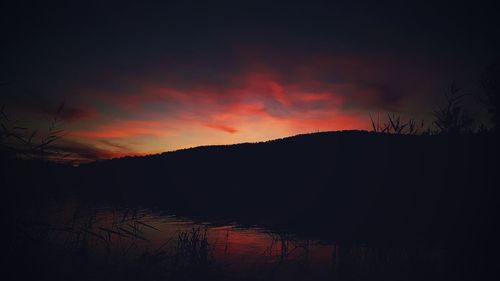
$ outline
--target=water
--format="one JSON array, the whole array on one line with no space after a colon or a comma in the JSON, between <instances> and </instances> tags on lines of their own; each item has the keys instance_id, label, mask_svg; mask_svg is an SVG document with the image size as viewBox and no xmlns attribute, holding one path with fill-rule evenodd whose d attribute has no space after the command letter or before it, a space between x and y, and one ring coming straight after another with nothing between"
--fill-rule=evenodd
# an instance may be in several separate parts
<instances>
[{"instance_id":1,"label":"water","mask_svg":"<svg viewBox=\"0 0 500 281\"><path fill-rule=\"evenodd\" d=\"M242 227L236 223L196 221L185 217L155 212L148 209L132 209L98 208L96 209L74 210L70 212L63 210L50 214L51 225L58 225L57 229L51 233L52 240L73 247L81 247L84 238L86 246L94 257L104 255L108 252L117 252L122 256L125 250L129 256L140 255L146 251L154 253L158 251L163 251L174 256L181 234L192 239L193 233L197 233L199 240L206 236L207 247L206 254L213 264L230 274L261 274L264 269L274 273L285 268L303 271L311 275L324 275L332 270L335 265L335 253L336 245L322 241L301 239L291 234L274 232L268 229L256 226L252 227Z\"/></svg>"},{"instance_id":2,"label":"water","mask_svg":"<svg viewBox=\"0 0 500 281\"><path fill-rule=\"evenodd\" d=\"M431 279L441 276L446 276L450 270L448 252L438 249L420 249L414 250L403 247L383 248L360 244L343 245L327 240L315 240L298 237L292 233L278 232L258 226L244 227L235 222L219 221L209 221L184 217L147 209L113 208L115 207L85 208L70 205L58 206L42 218L45 222L30 232L39 233L54 245L69 252L84 255L87 266L86 271L96 270L101 271L114 267L124 272L131 267L137 267L136 271L143 273L147 270L159 274L167 274L172 280L173 271L175 276L200 271L203 277L209 273L231 279L297 280L362 280L393 279L406 280L410 276Z\"/></svg>"}]
</instances>

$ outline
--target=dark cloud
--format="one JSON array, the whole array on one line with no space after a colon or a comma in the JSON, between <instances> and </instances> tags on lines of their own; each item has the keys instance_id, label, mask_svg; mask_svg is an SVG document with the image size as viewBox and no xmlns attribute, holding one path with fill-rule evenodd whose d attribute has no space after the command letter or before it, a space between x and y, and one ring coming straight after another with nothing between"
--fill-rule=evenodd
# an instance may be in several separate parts
<instances>
[{"instance_id":1,"label":"dark cloud","mask_svg":"<svg viewBox=\"0 0 500 281\"><path fill-rule=\"evenodd\" d=\"M1 103L9 107L16 109L21 109L24 111L28 111L32 113L45 115L53 117L57 117L67 122L73 122L95 118L99 115L95 109L91 107L69 103L64 100L56 100L58 97L42 92L36 91L32 89L24 89L14 86L13 88L11 82L9 87L5 87L0 100Z\"/></svg>"},{"instance_id":2,"label":"dark cloud","mask_svg":"<svg viewBox=\"0 0 500 281\"><path fill-rule=\"evenodd\" d=\"M130 151L131 149L127 146L113 142L109 140L103 139L102 138L99 142L107 146L117 149L121 151Z\"/></svg>"},{"instance_id":3,"label":"dark cloud","mask_svg":"<svg viewBox=\"0 0 500 281\"><path fill-rule=\"evenodd\" d=\"M90 108L85 108L81 107L81 108L78 107L65 105L65 106L61 112L61 118L66 121L71 122L79 121L94 118L96 118L98 114L94 109Z\"/></svg>"},{"instance_id":4,"label":"dark cloud","mask_svg":"<svg viewBox=\"0 0 500 281\"><path fill-rule=\"evenodd\" d=\"M222 131L228 133L232 134L237 132L238 130L235 128L228 126L217 124L205 124L205 126L210 128Z\"/></svg>"},{"instance_id":5,"label":"dark cloud","mask_svg":"<svg viewBox=\"0 0 500 281\"><path fill-rule=\"evenodd\" d=\"M77 162L88 162L97 160L102 159L107 159L117 157L122 155L135 154L131 151L125 150L120 151L120 153L113 153L108 150L99 148L94 145L74 141L67 139L62 139L64 140L58 141L51 145L47 152L50 153L49 157L55 158L59 158L62 160L69 159L73 160Z\"/></svg>"}]
</instances>

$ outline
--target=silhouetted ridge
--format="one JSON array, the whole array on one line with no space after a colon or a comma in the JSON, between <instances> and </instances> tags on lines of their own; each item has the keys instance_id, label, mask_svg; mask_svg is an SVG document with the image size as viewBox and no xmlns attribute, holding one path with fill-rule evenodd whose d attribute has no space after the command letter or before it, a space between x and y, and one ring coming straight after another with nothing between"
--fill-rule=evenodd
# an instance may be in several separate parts
<instances>
[{"instance_id":1,"label":"silhouetted ridge","mask_svg":"<svg viewBox=\"0 0 500 281\"><path fill-rule=\"evenodd\" d=\"M429 239L455 241L447 239L450 235L460 240L469 235L477 235L496 215L497 190L491 187L499 180L496 172L498 153L493 135L400 135L372 133L364 131L342 131L299 135L265 142L218 146L205 146L148 156L117 159L84 165L77 170L82 176L82 189L93 188L100 196L142 201L169 209L199 215L230 217L243 221L256 222L286 228L300 225L303 231L326 233L323 228L328 228L330 234L342 239ZM466 234L458 229L467 224L470 230Z\"/></svg>"},{"instance_id":2,"label":"silhouetted ridge","mask_svg":"<svg viewBox=\"0 0 500 281\"><path fill-rule=\"evenodd\" d=\"M127 156L106 160L97 161L100 163L112 161L121 161L126 159L153 158L167 156L174 154L190 153L204 151L227 149L232 149L252 145L273 144L300 141L328 141L328 138L337 137L340 135L372 135L375 133L361 130L348 130L344 131L335 131L319 132L302 134L281 138L257 142L247 142L234 144L220 145L205 145L177 150L142 156ZM83 165L93 165L96 163L92 162Z\"/></svg>"}]
</instances>

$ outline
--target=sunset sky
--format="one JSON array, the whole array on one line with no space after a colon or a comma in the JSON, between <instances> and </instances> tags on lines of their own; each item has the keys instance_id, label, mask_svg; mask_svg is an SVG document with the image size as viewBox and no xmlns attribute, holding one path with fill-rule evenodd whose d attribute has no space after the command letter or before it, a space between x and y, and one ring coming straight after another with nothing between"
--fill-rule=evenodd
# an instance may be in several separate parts
<instances>
[{"instance_id":1,"label":"sunset sky","mask_svg":"<svg viewBox=\"0 0 500 281\"><path fill-rule=\"evenodd\" d=\"M154 153L201 145L262 141L307 132L352 129L369 129L369 114L396 112L405 116L428 119L434 107L454 79L466 91L475 92L481 68L494 59L500 44L498 18L494 8L486 3L465 5L458 2L428 5L407 3L379 5L379 1L364 1L347 5L328 1L322 4L282 2L260 4L255 1L207 2L201 4L191 1L148 4L143 1L125 6L121 3L82 1L78 4L54 5L40 1L36 4L20 3L18 7L1 6L0 100L7 112L34 128L46 128L49 118L61 102L65 103L61 126L67 131L59 144L83 158L92 159Z\"/></svg>"}]
</instances>

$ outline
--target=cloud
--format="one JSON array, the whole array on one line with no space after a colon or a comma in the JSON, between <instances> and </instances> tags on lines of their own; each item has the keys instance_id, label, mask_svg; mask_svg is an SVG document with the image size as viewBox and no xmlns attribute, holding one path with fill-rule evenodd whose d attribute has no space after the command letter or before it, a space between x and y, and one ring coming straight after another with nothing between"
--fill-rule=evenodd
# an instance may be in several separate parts
<instances>
[{"instance_id":1,"label":"cloud","mask_svg":"<svg viewBox=\"0 0 500 281\"><path fill-rule=\"evenodd\" d=\"M232 127L219 124L204 124L204 126L218 130L219 130L232 134L236 133L238 131L237 129Z\"/></svg>"},{"instance_id":2,"label":"cloud","mask_svg":"<svg viewBox=\"0 0 500 281\"><path fill-rule=\"evenodd\" d=\"M151 68L140 76L126 79L121 76L115 80L111 79L108 83L122 85L118 87L106 87L119 90L102 91L94 88L94 97L125 112L139 114L151 112L151 108L164 108L170 116L186 109L195 112L203 108L209 111L214 107L219 107L260 102L268 113L279 115L302 110L336 108L340 106L347 110L351 109L374 110L391 110L404 107L411 107L410 101L414 98L425 99L425 95L431 94L431 88L435 82L432 77L433 67L417 62L409 68L407 61L399 61L397 57L384 58L365 55L339 54L290 55L278 53L267 62L262 61L263 55L248 55L237 64L227 65L223 62L212 70L218 74L210 74L203 63L192 62L183 64L175 61L172 65L161 64ZM422 77L428 77L423 82ZM179 63L184 67L177 67Z\"/></svg>"},{"instance_id":3,"label":"cloud","mask_svg":"<svg viewBox=\"0 0 500 281\"><path fill-rule=\"evenodd\" d=\"M97 118L100 114L95 109L88 107L80 107L68 105L65 105L61 112L60 117L64 120L68 122L74 122L93 119ZM45 113L49 114L52 112L47 112Z\"/></svg>"},{"instance_id":4,"label":"cloud","mask_svg":"<svg viewBox=\"0 0 500 281\"><path fill-rule=\"evenodd\" d=\"M64 139L53 143L45 150L45 156L51 159L58 161L73 161L81 163L93 161L101 159L108 159L118 157L123 155L134 154L134 151L122 151L119 153L115 153L109 150L104 149L97 147L93 144L89 143L78 142L73 140L68 139Z\"/></svg>"},{"instance_id":5,"label":"cloud","mask_svg":"<svg viewBox=\"0 0 500 281\"><path fill-rule=\"evenodd\" d=\"M132 73L118 71L108 73L97 84L91 81L84 85L71 85L75 90L74 102L81 99L81 103L68 103L62 115L68 123L68 138L91 144L96 148L108 151L111 155L100 154L104 157L120 154L173 149L196 145L264 140L303 132L352 129L365 129L369 127L368 112L400 110L414 97L418 97L429 85L420 82L421 72L419 67L409 69L399 62L390 59L348 54L302 54L294 56L277 52L271 55L255 54L242 56L230 63L222 62L210 67L203 62L171 60L169 65L162 61L155 66L146 66L143 70ZM54 98L39 99L48 113L55 110ZM88 103L94 107L84 106Z\"/></svg>"},{"instance_id":6,"label":"cloud","mask_svg":"<svg viewBox=\"0 0 500 281\"><path fill-rule=\"evenodd\" d=\"M93 139L114 138L126 138L140 135L143 136L164 136L168 131L168 127L160 121L153 120L149 121L133 120L120 120L116 121L111 121L104 124L98 125L90 129L74 130L69 131L68 135L72 137L76 137Z\"/></svg>"},{"instance_id":7,"label":"cloud","mask_svg":"<svg viewBox=\"0 0 500 281\"><path fill-rule=\"evenodd\" d=\"M72 123L72 122L85 121L97 118L99 117L99 112L94 108L85 104L86 103L75 101L68 102L63 98L59 98L46 94L28 89L20 89L15 87L11 87L6 91L6 95L0 101L10 108L16 108L22 111L34 114L44 115L54 117L56 116L64 121ZM61 112L57 110L63 105Z\"/></svg>"},{"instance_id":8,"label":"cloud","mask_svg":"<svg viewBox=\"0 0 500 281\"><path fill-rule=\"evenodd\" d=\"M106 139L100 139L99 142L114 149L117 149L121 151L129 151L131 150L128 146L117 143Z\"/></svg>"}]
</instances>

